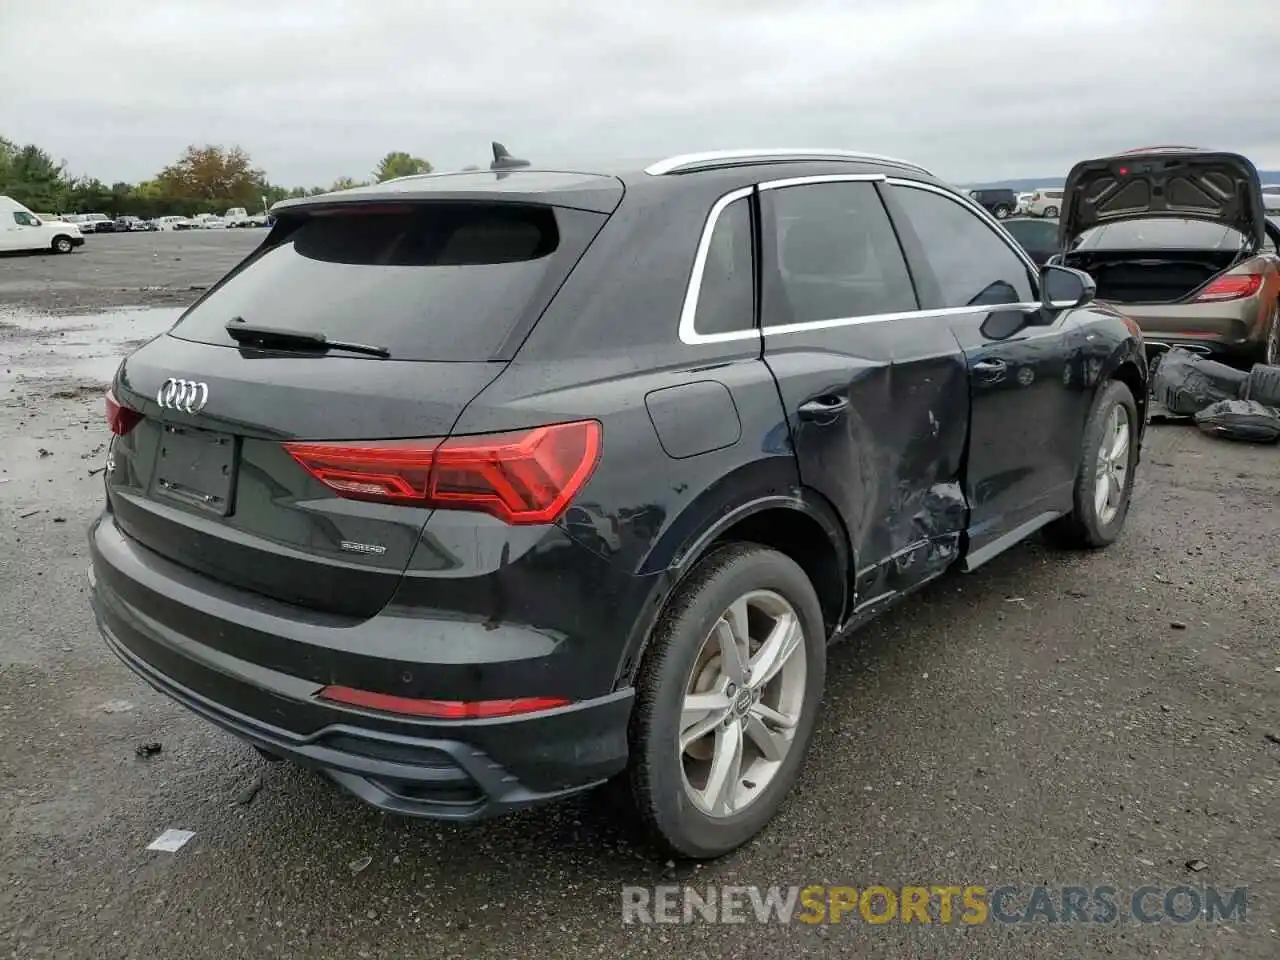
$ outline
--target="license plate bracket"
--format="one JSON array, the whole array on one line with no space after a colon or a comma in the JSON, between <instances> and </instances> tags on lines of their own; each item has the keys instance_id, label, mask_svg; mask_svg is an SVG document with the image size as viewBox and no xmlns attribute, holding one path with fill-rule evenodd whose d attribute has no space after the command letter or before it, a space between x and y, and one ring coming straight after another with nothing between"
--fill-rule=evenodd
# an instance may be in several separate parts
<instances>
[{"instance_id":1,"label":"license plate bracket","mask_svg":"<svg viewBox=\"0 0 1280 960\"><path fill-rule=\"evenodd\" d=\"M165 423L162 427L157 450L153 487L153 495L180 502L217 516L227 516L230 512L234 493L238 447L237 438L232 435Z\"/></svg>"}]
</instances>

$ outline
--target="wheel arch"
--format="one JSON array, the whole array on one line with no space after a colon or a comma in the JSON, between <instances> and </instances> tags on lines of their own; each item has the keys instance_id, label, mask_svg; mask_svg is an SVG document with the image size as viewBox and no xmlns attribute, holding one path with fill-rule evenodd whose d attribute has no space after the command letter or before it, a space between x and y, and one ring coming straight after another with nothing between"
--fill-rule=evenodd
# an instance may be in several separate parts
<instances>
[{"instance_id":1,"label":"wheel arch","mask_svg":"<svg viewBox=\"0 0 1280 960\"><path fill-rule=\"evenodd\" d=\"M757 495L717 517L681 542L663 572L645 609L649 612L633 631L619 664L614 687L630 685L644 657L651 636L670 599L690 570L715 550L730 543L747 542L774 549L791 558L805 571L818 595L829 636L845 621L851 604L851 588L854 557L847 530L834 506L818 492L802 486L787 491Z\"/></svg>"},{"instance_id":2,"label":"wheel arch","mask_svg":"<svg viewBox=\"0 0 1280 960\"><path fill-rule=\"evenodd\" d=\"M1139 424L1145 424L1149 401L1149 369L1141 339L1126 330L1126 336L1113 350L1104 365L1094 389L1094 397L1111 381L1122 381L1131 391L1138 409Z\"/></svg>"}]
</instances>

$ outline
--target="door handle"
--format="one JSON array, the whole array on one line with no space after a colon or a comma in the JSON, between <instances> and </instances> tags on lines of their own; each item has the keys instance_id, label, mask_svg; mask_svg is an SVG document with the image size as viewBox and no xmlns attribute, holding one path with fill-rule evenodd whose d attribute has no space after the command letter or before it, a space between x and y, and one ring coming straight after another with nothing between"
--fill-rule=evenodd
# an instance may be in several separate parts
<instances>
[{"instance_id":1,"label":"door handle","mask_svg":"<svg viewBox=\"0 0 1280 960\"><path fill-rule=\"evenodd\" d=\"M798 409L798 414L802 420L821 423L830 422L845 412L850 404L848 398L843 396L827 395L810 400L800 405Z\"/></svg>"},{"instance_id":2,"label":"door handle","mask_svg":"<svg viewBox=\"0 0 1280 960\"><path fill-rule=\"evenodd\" d=\"M974 363L972 368L974 373L981 379L987 381L995 381L1003 378L1007 370L1007 365L1005 361L996 359L982 360Z\"/></svg>"}]
</instances>

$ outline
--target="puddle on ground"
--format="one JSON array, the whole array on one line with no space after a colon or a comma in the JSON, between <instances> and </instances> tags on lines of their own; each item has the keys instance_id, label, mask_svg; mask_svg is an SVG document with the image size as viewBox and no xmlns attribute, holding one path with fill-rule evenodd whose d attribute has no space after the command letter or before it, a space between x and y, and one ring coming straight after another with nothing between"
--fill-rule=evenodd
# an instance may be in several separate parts
<instances>
[{"instance_id":1,"label":"puddle on ground","mask_svg":"<svg viewBox=\"0 0 1280 960\"><path fill-rule=\"evenodd\" d=\"M169 329L182 313L182 307L115 310L79 316L56 316L0 309L0 400L36 387L53 395L72 397L97 392L111 380L121 360L144 342Z\"/></svg>"}]
</instances>

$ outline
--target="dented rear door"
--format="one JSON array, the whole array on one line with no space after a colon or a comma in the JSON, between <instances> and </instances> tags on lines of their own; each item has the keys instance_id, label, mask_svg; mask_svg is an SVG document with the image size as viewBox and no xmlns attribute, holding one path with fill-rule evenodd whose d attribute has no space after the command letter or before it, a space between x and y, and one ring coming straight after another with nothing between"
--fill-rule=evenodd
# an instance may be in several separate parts
<instances>
[{"instance_id":1,"label":"dented rear door","mask_svg":"<svg viewBox=\"0 0 1280 960\"><path fill-rule=\"evenodd\" d=\"M959 479L969 410L964 357L944 314L922 312L878 189L880 176L823 179L765 184L760 193L763 275L761 312L766 359L775 376L787 415L803 483L825 495L843 516L856 554L856 605L865 609L942 571L956 558L966 515Z\"/></svg>"}]
</instances>

